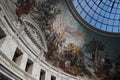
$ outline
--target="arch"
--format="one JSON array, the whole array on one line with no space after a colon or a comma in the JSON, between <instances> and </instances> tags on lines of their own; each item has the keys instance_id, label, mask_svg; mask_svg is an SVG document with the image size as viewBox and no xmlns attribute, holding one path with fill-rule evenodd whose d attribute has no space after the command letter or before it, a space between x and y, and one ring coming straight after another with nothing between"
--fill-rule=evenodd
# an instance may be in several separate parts
<instances>
[{"instance_id":1,"label":"arch","mask_svg":"<svg viewBox=\"0 0 120 80\"><path fill-rule=\"evenodd\" d=\"M32 19L29 18L24 18L22 19L23 23L25 25L25 31L28 34L32 41L36 44L37 47L39 47L41 49L42 48L46 53L48 50L47 49L46 41L44 35L40 27L39 27L39 25L36 24ZM32 34L32 31L35 32L35 34ZM28 26L30 26L29 28ZM31 30L31 29L33 29ZM31 27L31 28L30 28Z\"/></svg>"}]
</instances>

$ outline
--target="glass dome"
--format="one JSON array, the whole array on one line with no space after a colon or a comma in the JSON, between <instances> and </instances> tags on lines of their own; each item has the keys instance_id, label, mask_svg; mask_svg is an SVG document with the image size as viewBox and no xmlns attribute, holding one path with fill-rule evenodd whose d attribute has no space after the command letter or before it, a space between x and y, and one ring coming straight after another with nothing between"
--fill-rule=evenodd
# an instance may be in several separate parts
<instances>
[{"instance_id":1,"label":"glass dome","mask_svg":"<svg viewBox=\"0 0 120 80\"><path fill-rule=\"evenodd\" d=\"M77 12L83 20L93 27L106 32L119 33L120 33L120 0L72 0L73 5Z\"/></svg>"}]
</instances>

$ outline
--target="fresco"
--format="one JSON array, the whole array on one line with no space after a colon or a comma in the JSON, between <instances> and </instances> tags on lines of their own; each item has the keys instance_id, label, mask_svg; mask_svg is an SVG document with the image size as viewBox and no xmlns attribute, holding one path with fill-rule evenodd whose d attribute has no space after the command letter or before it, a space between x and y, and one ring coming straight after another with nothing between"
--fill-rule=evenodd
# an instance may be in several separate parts
<instances>
[{"instance_id":1,"label":"fresco","mask_svg":"<svg viewBox=\"0 0 120 80\"><path fill-rule=\"evenodd\" d=\"M75 19L67 6L66 2L63 0L43 0L45 1L40 1L36 2L36 5L29 3L29 4L33 5L31 9L30 7L28 10L29 13L24 12L24 9L21 13L21 8L20 10L18 6L17 12L18 16L25 14L29 15L36 23L40 25L44 32L46 37L48 48L48 52L44 55L46 59L50 64L55 66L55 67L59 68L65 72L71 74L75 76L81 76L85 77L86 76L93 79L109 80L118 80L119 77L120 79L120 50L120 38L110 37L103 36L93 32L87 29ZM35 0L31 0L33 1Z\"/></svg>"}]
</instances>

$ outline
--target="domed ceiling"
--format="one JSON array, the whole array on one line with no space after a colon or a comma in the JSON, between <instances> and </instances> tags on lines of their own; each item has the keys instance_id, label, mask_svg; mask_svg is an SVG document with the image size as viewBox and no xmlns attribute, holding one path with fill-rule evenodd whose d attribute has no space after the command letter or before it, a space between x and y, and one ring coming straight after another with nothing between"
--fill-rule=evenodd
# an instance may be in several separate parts
<instances>
[{"instance_id":1,"label":"domed ceiling","mask_svg":"<svg viewBox=\"0 0 120 80\"><path fill-rule=\"evenodd\" d=\"M37 5L32 5L35 7L31 9L25 9L25 5L24 7L18 7L17 11L18 15L19 16L25 14L32 18L39 26L45 34L48 50L48 52L44 55L46 60L47 61L58 68L61 68L64 72L77 76L82 76L87 75L91 77L91 75L95 77L99 75L96 74L96 76L92 75L95 73L89 71L88 66L92 69L96 64L96 63L101 66L95 68L94 70L99 69L103 64L98 64L102 62L102 58L108 58L110 62L111 60L110 66L112 62L113 64L113 60L118 61L120 54L120 38L116 37L107 37L96 33L85 28L85 26L96 31L112 34L118 34L119 37L120 29L119 31L120 26L119 21L120 15L119 4L119 0L114 0L116 1L110 0L46 0L42 0L38 1ZM106 70L105 73L103 72L99 74L104 74L109 77L111 75L106 75ZM77 21L74 17L75 16L80 22ZM110 63L108 62L104 62L104 64L108 64ZM109 65L107 65L108 69L110 69ZM68 3L69 7L67 6L66 2ZM28 13L26 13L26 10L28 10ZM105 70L105 68L101 68L101 69ZM96 79L91 79L94 80L98 80ZM116 75L118 74L116 71ZM35 1L33 0L34 1L30 3L32 3ZM71 10L73 13L72 15ZM83 23L84 25L80 24ZM86 67L87 64L88 67ZM115 12L113 11L116 10Z\"/></svg>"},{"instance_id":2,"label":"domed ceiling","mask_svg":"<svg viewBox=\"0 0 120 80\"><path fill-rule=\"evenodd\" d=\"M86 26L86 27L98 32L102 33L104 32L109 34L110 33L119 34L120 32L120 1L118 0L68 0L66 1L70 2L70 8L73 10L71 10L74 14L75 12L75 14L78 19L79 16L79 19L78 20Z\"/></svg>"}]
</instances>

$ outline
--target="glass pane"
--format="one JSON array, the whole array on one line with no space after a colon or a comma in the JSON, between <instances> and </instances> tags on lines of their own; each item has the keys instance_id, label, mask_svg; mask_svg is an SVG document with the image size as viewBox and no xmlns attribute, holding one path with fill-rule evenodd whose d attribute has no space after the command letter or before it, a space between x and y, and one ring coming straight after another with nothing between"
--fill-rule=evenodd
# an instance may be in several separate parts
<instances>
[{"instance_id":1,"label":"glass pane","mask_svg":"<svg viewBox=\"0 0 120 80\"><path fill-rule=\"evenodd\" d=\"M72 0L74 5L74 6L78 12L81 17L88 23L93 27L109 32L120 32L119 28L120 30L120 0L112 0L114 1L106 0Z\"/></svg>"}]
</instances>

